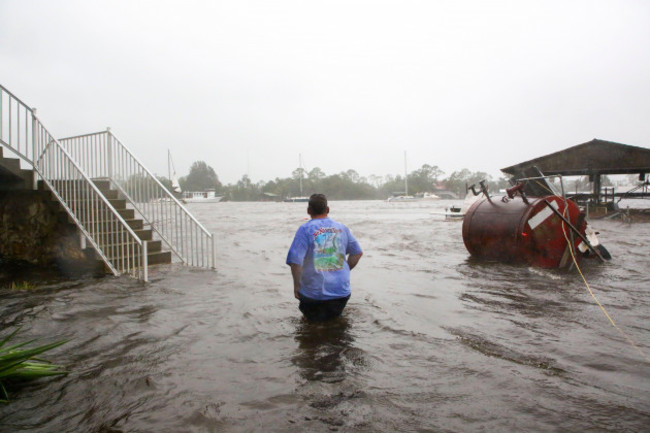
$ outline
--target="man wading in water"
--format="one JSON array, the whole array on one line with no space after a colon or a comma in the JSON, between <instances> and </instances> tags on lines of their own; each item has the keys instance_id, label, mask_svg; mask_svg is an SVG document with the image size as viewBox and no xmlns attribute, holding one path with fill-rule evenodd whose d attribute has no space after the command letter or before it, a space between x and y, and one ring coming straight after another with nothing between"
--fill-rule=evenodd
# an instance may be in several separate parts
<instances>
[{"instance_id":1,"label":"man wading in water","mask_svg":"<svg viewBox=\"0 0 650 433\"><path fill-rule=\"evenodd\" d=\"M350 296L350 272L358 263L363 253L360 245L346 226L329 218L329 209L326 196L322 194L314 194L310 197L307 211L312 219L298 228L285 263L291 267L295 297L300 300L299 309L309 321L322 321L340 316Z\"/></svg>"}]
</instances>

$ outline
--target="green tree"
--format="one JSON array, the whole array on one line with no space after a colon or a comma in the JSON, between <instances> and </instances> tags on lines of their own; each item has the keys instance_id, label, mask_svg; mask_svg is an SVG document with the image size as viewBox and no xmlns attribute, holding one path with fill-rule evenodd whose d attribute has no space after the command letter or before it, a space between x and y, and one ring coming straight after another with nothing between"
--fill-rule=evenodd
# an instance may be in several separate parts
<instances>
[{"instance_id":1,"label":"green tree","mask_svg":"<svg viewBox=\"0 0 650 433\"><path fill-rule=\"evenodd\" d=\"M371 175L367 178L369 179L369 183L377 189L381 186L383 182L383 178L380 176L375 175Z\"/></svg>"},{"instance_id":2,"label":"green tree","mask_svg":"<svg viewBox=\"0 0 650 433\"><path fill-rule=\"evenodd\" d=\"M318 167L314 167L308 174L308 179L314 182L320 181L321 180L326 176L324 172Z\"/></svg>"},{"instance_id":3,"label":"green tree","mask_svg":"<svg viewBox=\"0 0 650 433\"><path fill-rule=\"evenodd\" d=\"M234 185L228 187L227 190L229 199L233 201L253 201L261 199L262 189L261 184L253 184L251 180L247 175L243 175L241 179Z\"/></svg>"},{"instance_id":4,"label":"green tree","mask_svg":"<svg viewBox=\"0 0 650 433\"><path fill-rule=\"evenodd\" d=\"M354 170L350 169L346 171L341 173L341 176L345 179L352 183L358 183L360 180L360 175Z\"/></svg>"},{"instance_id":5,"label":"green tree","mask_svg":"<svg viewBox=\"0 0 650 433\"><path fill-rule=\"evenodd\" d=\"M179 182L183 190L188 191L200 191L213 189L218 192L222 189L222 185L218 178L218 177L213 168L208 165L203 161L196 161L191 165L189 174L185 177L181 178Z\"/></svg>"},{"instance_id":6,"label":"green tree","mask_svg":"<svg viewBox=\"0 0 650 433\"><path fill-rule=\"evenodd\" d=\"M472 185L476 185L476 190L479 191L479 183L484 180L487 181L488 187L488 191L492 194L498 193L498 189L492 181L492 177L484 172L472 172L467 169L461 169L463 170L453 172L444 182L447 188L462 197L465 195L467 187Z\"/></svg>"},{"instance_id":7,"label":"green tree","mask_svg":"<svg viewBox=\"0 0 650 433\"><path fill-rule=\"evenodd\" d=\"M415 171L411 172L408 176L409 194L414 194L422 192L431 192L435 190L435 187L438 181L438 177L445 173L437 167L426 164L424 164L421 168Z\"/></svg>"},{"instance_id":8,"label":"green tree","mask_svg":"<svg viewBox=\"0 0 650 433\"><path fill-rule=\"evenodd\" d=\"M381 198L387 198L393 195L398 194L405 194L405 182L403 177L399 175L396 176L388 175L384 179L384 183L380 186L378 192Z\"/></svg>"}]
</instances>

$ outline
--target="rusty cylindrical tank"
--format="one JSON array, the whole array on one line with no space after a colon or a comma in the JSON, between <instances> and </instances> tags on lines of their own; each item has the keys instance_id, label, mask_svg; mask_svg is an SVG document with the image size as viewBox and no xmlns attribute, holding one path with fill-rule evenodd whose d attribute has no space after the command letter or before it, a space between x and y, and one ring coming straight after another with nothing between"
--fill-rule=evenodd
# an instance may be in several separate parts
<instances>
[{"instance_id":1,"label":"rusty cylindrical tank","mask_svg":"<svg viewBox=\"0 0 650 433\"><path fill-rule=\"evenodd\" d=\"M573 201L554 195L544 197L527 198L528 204L520 195L513 198L492 197L490 201L485 198L474 203L468 210L463 221L462 233L465 246L472 256L483 259L523 263L546 268L565 267L572 261L568 248L567 237L576 247L582 240L545 204L546 200L554 207L583 235L586 224L578 206Z\"/></svg>"}]
</instances>

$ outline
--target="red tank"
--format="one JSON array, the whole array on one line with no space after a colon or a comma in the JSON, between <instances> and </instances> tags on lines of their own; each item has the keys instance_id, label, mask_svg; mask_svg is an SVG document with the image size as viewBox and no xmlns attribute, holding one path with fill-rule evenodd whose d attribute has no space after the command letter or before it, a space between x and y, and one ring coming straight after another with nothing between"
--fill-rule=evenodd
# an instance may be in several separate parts
<instances>
[{"instance_id":1,"label":"red tank","mask_svg":"<svg viewBox=\"0 0 650 433\"><path fill-rule=\"evenodd\" d=\"M471 255L478 258L528 264L546 268L565 267L572 262L568 247L567 238L577 247L581 240L544 201L547 201L583 235L586 227L584 216L575 202L555 195L543 197L529 197L525 200L521 196L485 199L478 201L471 206L464 217L462 230L464 243Z\"/></svg>"}]
</instances>

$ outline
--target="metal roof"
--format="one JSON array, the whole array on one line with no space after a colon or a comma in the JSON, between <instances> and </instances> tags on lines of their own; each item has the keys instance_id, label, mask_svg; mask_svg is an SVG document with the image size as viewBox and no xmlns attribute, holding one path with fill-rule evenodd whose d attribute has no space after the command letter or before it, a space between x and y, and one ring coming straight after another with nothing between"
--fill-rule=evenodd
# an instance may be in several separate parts
<instances>
[{"instance_id":1,"label":"metal roof","mask_svg":"<svg viewBox=\"0 0 650 433\"><path fill-rule=\"evenodd\" d=\"M515 175L530 167L536 167L546 175L560 174L565 176L599 174L629 174L650 173L650 149L597 139L593 140L544 156L501 169L505 173Z\"/></svg>"}]
</instances>

